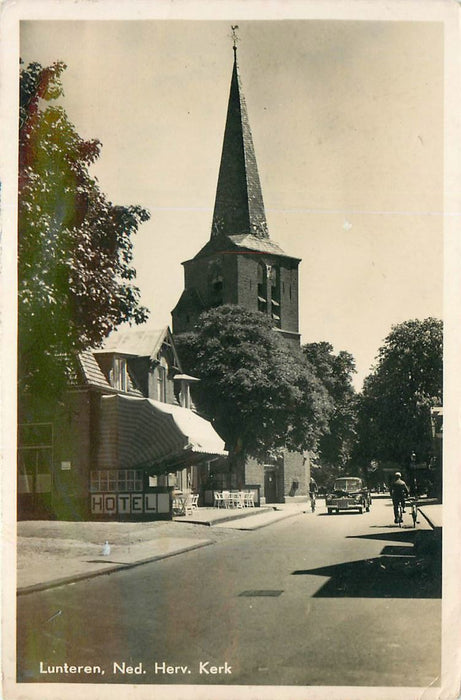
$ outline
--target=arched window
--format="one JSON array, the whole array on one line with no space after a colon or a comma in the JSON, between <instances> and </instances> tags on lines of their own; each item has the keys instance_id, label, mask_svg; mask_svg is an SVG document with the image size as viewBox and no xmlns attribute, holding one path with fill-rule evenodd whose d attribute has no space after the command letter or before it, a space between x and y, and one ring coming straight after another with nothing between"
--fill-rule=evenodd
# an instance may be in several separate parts
<instances>
[{"instance_id":1,"label":"arched window","mask_svg":"<svg viewBox=\"0 0 461 700\"><path fill-rule=\"evenodd\" d=\"M271 316L274 322L274 325L279 328L281 327L280 308L280 270L278 266L271 266L269 275L271 290Z\"/></svg>"},{"instance_id":2,"label":"arched window","mask_svg":"<svg viewBox=\"0 0 461 700\"><path fill-rule=\"evenodd\" d=\"M208 272L209 287L210 291L212 305L217 306L223 303L223 283L222 262L220 258L210 261Z\"/></svg>"},{"instance_id":3,"label":"arched window","mask_svg":"<svg viewBox=\"0 0 461 700\"><path fill-rule=\"evenodd\" d=\"M257 287L258 309L260 312L267 313L267 270L266 265L261 263L258 265L257 278L258 285Z\"/></svg>"}]
</instances>

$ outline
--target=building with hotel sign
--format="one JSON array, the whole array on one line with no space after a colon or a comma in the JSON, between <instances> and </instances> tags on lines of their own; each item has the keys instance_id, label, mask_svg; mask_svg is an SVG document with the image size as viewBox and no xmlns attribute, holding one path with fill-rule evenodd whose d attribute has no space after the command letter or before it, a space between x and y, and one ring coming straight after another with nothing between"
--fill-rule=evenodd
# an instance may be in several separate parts
<instances>
[{"instance_id":1,"label":"building with hotel sign","mask_svg":"<svg viewBox=\"0 0 461 700\"><path fill-rule=\"evenodd\" d=\"M211 425L194 411L190 396L190 384L196 379L183 374L170 330L165 327L160 329L130 330L113 334L102 349L82 353L79 357L64 405L52 412L42 413L39 422L32 420L19 427L18 472L18 518L54 517L68 519L104 518L137 519L171 518L173 488L200 491L201 482L206 480L213 462L225 458L224 444Z\"/></svg>"}]
</instances>

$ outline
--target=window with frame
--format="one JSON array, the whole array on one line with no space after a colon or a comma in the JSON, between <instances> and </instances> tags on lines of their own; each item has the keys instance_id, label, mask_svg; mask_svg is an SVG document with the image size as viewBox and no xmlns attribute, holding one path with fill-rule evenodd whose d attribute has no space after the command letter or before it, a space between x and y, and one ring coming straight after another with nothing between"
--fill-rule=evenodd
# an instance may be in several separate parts
<instances>
[{"instance_id":1,"label":"window with frame","mask_svg":"<svg viewBox=\"0 0 461 700\"><path fill-rule=\"evenodd\" d=\"M53 425L49 423L31 423L18 425L18 493L43 494L51 494L52 482L53 448Z\"/></svg>"},{"instance_id":2,"label":"window with frame","mask_svg":"<svg viewBox=\"0 0 461 700\"><path fill-rule=\"evenodd\" d=\"M128 375L127 362L126 358L114 357L113 362L113 366L111 376L111 383L113 387L119 390L124 391L128 391Z\"/></svg>"},{"instance_id":3,"label":"window with frame","mask_svg":"<svg viewBox=\"0 0 461 700\"><path fill-rule=\"evenodd\" d=\"M157 368L157 399L158 401L166 403L167 399L167 384L168 366L166 360L162 357L159 364Z\"/></svg>"},{"instance_id":4,"label":"window with frame","mask_svg":"<svg viewBox=\"0 0 461 700\"><path fill-rule=\"evenodd\" d=\"M95 471L91 471L90 480L90 492L105 492L109 493L120 492L138 492L143 491L143 470L99 470Z\"/></svg>"}]
</instances>

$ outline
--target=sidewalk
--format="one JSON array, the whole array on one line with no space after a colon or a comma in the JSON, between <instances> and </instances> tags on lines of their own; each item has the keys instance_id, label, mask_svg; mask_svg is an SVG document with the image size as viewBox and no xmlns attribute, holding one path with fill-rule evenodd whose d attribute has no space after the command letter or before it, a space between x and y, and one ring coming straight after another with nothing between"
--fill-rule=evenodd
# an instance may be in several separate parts
<instances>
[{"instance_id":1,"label":"sidewalk","mask_svg":"<svg viewBox=\"0 0 461 700\"><path fill-rule=\"evenodd\" d=\"M192 515L175 517L173 521L125 522L20 521L17 527L17 594L21 595L129 568L193 550L236 535L236 530L254 530L307 511L308 503L290 503L251 509L233 511L228 509L200 508ZM102 555L105 541L110 544L110 555Z\"/></svg>"},{"instance_id":2,"label":"sidewalk","mask_svg":"<svg viewBox=\"0 0 461 700\"><path fill-rule=\"evenodd\" d=\"M443 523L443 508L442 504L433 502L425 504L421 507L417 507L419 511L434 530L441 530Z\"/></svg>"}]
</instances>

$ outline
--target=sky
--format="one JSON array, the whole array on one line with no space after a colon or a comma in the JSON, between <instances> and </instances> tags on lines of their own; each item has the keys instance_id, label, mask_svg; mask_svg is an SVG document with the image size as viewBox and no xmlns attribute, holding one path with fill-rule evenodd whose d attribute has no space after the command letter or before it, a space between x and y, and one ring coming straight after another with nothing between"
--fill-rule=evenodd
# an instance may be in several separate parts
<instances>
[{"instance_id":1,"label":"sky","mask_svg":"<svg viewBox=\"0 0 461 700\"><path fill-rule=\"evenodd\" d=\"M140 204L151 212L151 220L140 228L134 240L134 262L142 301L151 311L152 326L171 324L171 312L183 291L183 262L194 256L209 239L233 61L230 23L239 25L238 60L260 176L270 236L290 255L300 258L300 330L303 343L325 341L354 355L357 368L355 384L359 389L392 325L412 318L443 317L443 138L444 118L443 25L437 22L302 20L231 21L172 20L112 21L28 21L21 24L20 42L22 59L47 65L56 60L65 61L63 106L82 138L98 138L103 145L100 157L92 170L106 196L115 204Z\"/></svg>"}]
</instances>

